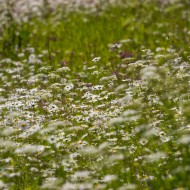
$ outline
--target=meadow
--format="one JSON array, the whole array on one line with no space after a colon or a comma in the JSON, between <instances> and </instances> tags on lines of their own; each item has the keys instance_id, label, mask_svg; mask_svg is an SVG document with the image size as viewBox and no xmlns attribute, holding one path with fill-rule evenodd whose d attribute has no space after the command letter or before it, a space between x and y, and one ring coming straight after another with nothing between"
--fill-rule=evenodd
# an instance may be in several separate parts
<instances>
[{"instance_id":1,"label":"meadow","mask_svg":"<svg viewBox=\"0 0 190 190\"><path fill-rule=\"evenodd\" d=\"M112 3L108 1L100 1L92 6L76 5L60 5L54 8L45 0L43 6L33 10L29 9L25 12L16 12L14 1L10 0L4 2L0 9L0 189L5 190L137 190L190 190L190 8L189 0L178 0L164 4L160 1L146 0L123 1Z\"/></svg>"}]
</instances>

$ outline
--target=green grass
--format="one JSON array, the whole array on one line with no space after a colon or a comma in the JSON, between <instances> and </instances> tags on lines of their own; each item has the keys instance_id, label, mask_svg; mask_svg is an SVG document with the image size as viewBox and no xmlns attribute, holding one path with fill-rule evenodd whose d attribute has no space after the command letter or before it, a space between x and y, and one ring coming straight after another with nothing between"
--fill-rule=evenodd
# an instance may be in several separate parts
<instances>
[{"instance_id":1,"label":"green grass","mask_svg":"<svg viewBox=\"0 0 190 190\"><path fill-rule=\"evenodd\" d=\"M173 189L190 189L189 164L190 148L189 118L190 110L189 103L190 55L189 51L190 33L190 12L188 8L188 1L181 1L164 6L155 1L131 1L120 6L116 5L97 6L95 11L88 11L82 7L77 11L67 11L64 7L52 12L44 9L41 17L34 14L28 15L28 22L20 21L13 17L10 9L0 27L0 128L0 189L28 190L39 189L96 189L117 190L140 189L168 190Z\"/></svg>"}]
</instances>

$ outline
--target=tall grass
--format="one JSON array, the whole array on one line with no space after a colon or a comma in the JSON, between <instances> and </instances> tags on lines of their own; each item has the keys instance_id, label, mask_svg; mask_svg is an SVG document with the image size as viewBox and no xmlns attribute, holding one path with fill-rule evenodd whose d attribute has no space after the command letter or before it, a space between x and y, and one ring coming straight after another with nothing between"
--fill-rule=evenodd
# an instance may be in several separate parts
<instances>
[{"instance_id":1,"label":"tall grass","mask_svg":"<svg viewBox=\"0 0 190 190\"><path fill-rule=\"evenodd\" d=\"M24 18L15 18L14 13L14 5L7 4L6 14L0 15L3 21L0 26L1 37L0 42L0 166L0 189L60 189L64 190L81 189L115 189L119 190L138 189L189 189L189 145L190 141L189 126L189 70L190 56L189 52L190 30L190 12L188 8L188 1L177 1L164 6L157 1L132 1L118 5L109 3L101 4L89 10L83 7L73 10L60 7L53 11L48 3L44 0L45 6L41 10L40 14L27 13Z\"/></svg>"}]
</instances>

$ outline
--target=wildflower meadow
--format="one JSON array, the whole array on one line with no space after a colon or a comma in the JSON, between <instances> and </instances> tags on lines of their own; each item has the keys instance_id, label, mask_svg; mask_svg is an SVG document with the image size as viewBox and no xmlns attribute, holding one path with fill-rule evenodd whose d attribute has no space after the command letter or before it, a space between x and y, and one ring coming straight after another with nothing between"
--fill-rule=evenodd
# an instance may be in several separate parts
<instances>
[{"instance_id":1,"label":"wildflower meadow","mask_svg":"<svg viewBox=\"0 0 190 190\"><path fill-rule=\"evenodd\" d=\"M184 0L88 0L0 0L0 189L5 190L190 190L190 0Z\"/></svg>"}]
</instances>

